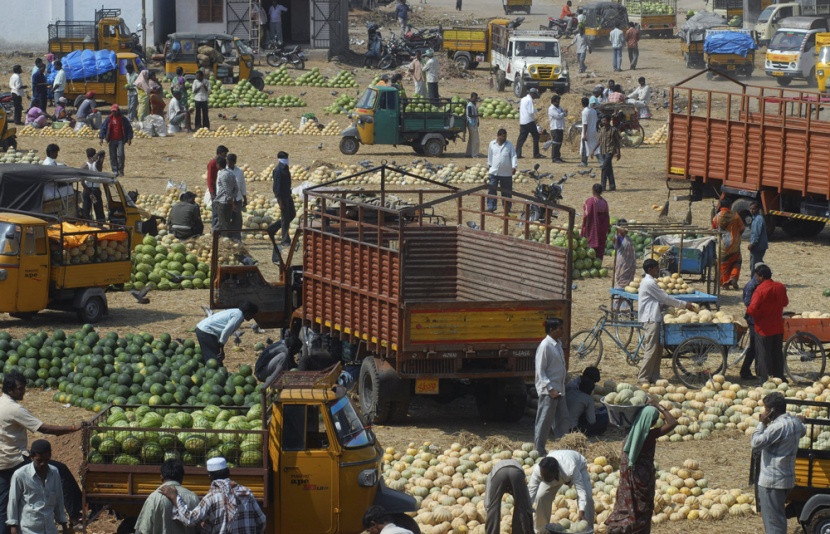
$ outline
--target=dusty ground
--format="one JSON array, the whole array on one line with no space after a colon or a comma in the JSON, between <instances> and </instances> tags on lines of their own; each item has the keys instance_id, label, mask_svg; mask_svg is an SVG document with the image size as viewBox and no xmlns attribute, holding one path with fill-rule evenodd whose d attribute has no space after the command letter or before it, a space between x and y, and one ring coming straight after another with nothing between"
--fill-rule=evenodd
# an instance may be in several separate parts
<instances>
[{"instance_id":1,"label":"dusty ground","mask_svg":"<svg viewBox=\"0 0 830 534\"><path fill-rule=\"evenodd\" d=\"M361 160L409 162L417 157L408 147L362 147L356 156L343 156L338 149L338 137L307 137L301 136L198 139L182 134L174 138L138 139L127 151L126 187L145 193L163 193L168 179L187 182L189 186L204 185L201 176L218 143L224 144L239 155L239 160L258 171L275 161L278 150L287 150L293 163L309 164L314 160L354 163ZM382 444L399 447L427 440L447 446L462 429L482 438L503 434L515 441L532 441L533 423L529 417L514 425L486 425L479 422L471 398L452 403L451 410L421 399L414 401L408 425L376 429ZM766 258L777 278L788 285L791 311L830 308L821 296L827 256L828 230L811 240L790 240L778 231ZM128 294L110 294L110 315L101 330L164 332L187 337L202 314L198 305L207 304L207 291L153 293L151 304L140 308ZM657 213L650 207L665 201L665 144L624 151L622 160L615 165L619 191L607 195L614 216L654 223ZM600 49L589 57L590 75L573 80L574 93L565 97L565 107L576 117L581 109L577 102L582 91L611 76L627 90L635 88L637 76L646 76L657 94L694 72L684 69L676 40L644 40L641 44L640 69L611 74L610 49ZM749 440L741 434L719 433L707 442L660 443L656 458L662 466L678 465L686 458L697 458L714 487L746 488ZM275 88L278 94L304 93L310 108L274 109L234 109L239 124L274 123L286 118L298 125L301 114L310 110L322 115L322 108L332 102L331 89L301 87ZM484 2L465 2L466 11L457 15L450 0L439 0L415 5L418 19L426 23L459 21L465 24L500 14L500 6L492 0ZM580 281L573 295L573 331L591 326L598 316L597 305L607 300L608 279ZM90 417L89 413L76 408L66 408L51 402L51 392L30 391L24 403L47 422L64 422ZM45 311L31 325L0 315L0 329L21 335L30 329L75 328L74 316ZM490 75L481 68L468 79L457 78L441 80L441 96L467 96L473 88L483 97L498 95L488 84ZM605 377L633 381L636 371L607 346L602 368ZM565 202L579 210L595 179L577 175L565 185ZM60 161L79 166L90 140L60 139ZM56 456L76 467L80 463L79 436L55 440ZM518 122L483 119L480 132L484 148L499 127L506 127L512 141L518 133ZM739 533L757 532L761 527L760 517L718 522L714 529ZM369 82L376 72L339 64L309 63L332 77L340 68L354 69L360 86L355 95ZM253 345L266 337L250 333L243 338L244 351L231 354L229 366L254 362ZM533 29L562 7L551 1L537 2L525 26ZM654 532L712 532L712 523L685 522L660 525ZM572 148L566 147L563 154L568 164L555 166L542 160L542 171L575 173L577 157ZM591 446L590 453L598 454L621 448L621 434L613 432ZM441 161L467 165L477 163L463 157L464 144L455 144ZM55 139L25 137L19 140L21 150L36 149L42 156L46 145ZM705 201L694 206L694 223L707 227L711 204ZM721 303L728 310L741 312L739 295L734 292L725 294ZM655 109L655 118L645 123L647 135L665 122L667 111ZM0 57L0 70L6 72L13 63L31 63L28 57ZM365 40L363 19L353 20L352 37ZM211 113L214 128L224 124L233 130L237 122L219 119L215 110ZM97 522L94 531L112 532L114 523L109 519ZM269 194L270 183L248 183L249 190ZM672 215L681 219L687 206L674 204ZM532 185L523 183L518 189L530 194ZM343 116L333 117L343 128L348 124ZM727 89L728 82L713 82L718 89ZM770 84L761 76L751 82ZM520 168L530 167L533 162L525 159ZM664 365L664 375L670 376L669 365Z\"/></svg>"}]
</instances>

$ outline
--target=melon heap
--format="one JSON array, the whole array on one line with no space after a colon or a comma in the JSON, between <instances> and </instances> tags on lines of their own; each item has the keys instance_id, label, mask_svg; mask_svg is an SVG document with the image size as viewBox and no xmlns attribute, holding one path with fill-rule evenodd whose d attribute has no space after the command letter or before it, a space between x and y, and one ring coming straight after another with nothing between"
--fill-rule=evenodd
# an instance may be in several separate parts
<instances>
[{"instance_id":1,"label":"melon heap","mask_svg":"<svg viewBox=\"0 0 830 534\"><path fill-rule=\"evenodd\" d=\"M277 69L269 73L264 79L264 80L267 85L284 86L294 86L295 84L293 80L284 65Z\"/></svg>"},{"instance_id":2,"label":"melon heap","mask_svg":"<svg viewBox=\"0 0 830 534\"><path fill-rule=\"evenodd\" d=\"M209 236L204 236L198 240L180 241L168 234L162 237L161 243L153 236L145 236L141 245L136 246L133 255L133 270L130 283L125 284L125 290L142 289L147 283L152 282L158 290L182 289L202 289L208 287L210 276L210 248L212 244ZM176 283L178 277L186 278Z\"/></svg>"},{"instance_id":3,"label":"melon heap","mask_svg":"<svg viewBox=\"0 0 830 534\"><path fill-rule=\"evenodd\" d=\"M505 99L499 98L488 97L478 104L479 115L484 118L513 119L518 118L518 111L509 103Z\"/></svg>"},{"instance_id":4,"label":"melon heap","mask_svg":"<svg viewBox=\"0 0 830 534\"><path fill-rule=\"evenodd\" d=\"M672 275L664 277L656 278L657 283L659 288L664 290L666 293L675 295L682 294L694 294L695 290L689 283L685 281L681 275L677 273L673 273ZM630 285L625 287L625 291L629 293L638 293L642 278L639 276L635 276Z\"/></svg>"},{"instance_id":5,"label":"melon heap","mask_svg":"<svg viewBox=\"0 0 830 534\"><path fill-rule=\"evenodd\" d=\"M703 323L722 323L724 324L733 323L735 320L733 316L723 311L719 311L713 312L709 310L703 309L696 311L692 311L681 308L674 308L664 315L663 319L665 324L680 324Z\"/></svg>"},{"instance_id":6,"label":"melon heap","mask_svg":"<svg viewBox=\"0 0 830 534\"><path fill-rule=\"evenodd\" d=\"M36 164L41 164L41 158L39 158L34 150L30 150L26 153L19 151L17 151L13 148L11 148L0 157L0 164L9 163Z\"/></svg>"},{"instance_id":7,"label":"melon heap","mask_svg":"<svg viewBox=\"0 0 830 534\"><path fill-rule=\"evenodd\" d=\"M573 251L572 258L572 276L573 280L604 277L609 276L609 269L602 267L602 260L598 258L594 249L589 247L587 238L580 237L578 228L574 228L571 243ZM550 233L549 244L559 247L568 248L568 232L564 229L552 229ZM544 243L545 231L540 225L532 224L530 238L536 241Z\"/></svg>"},{"instance_id":8,"label":"melon heap","mask_svg":"<svg viewBox=\"0 0 830 534\"><path fill-rule=\"evenodd\" d=\"M826 319L830 318L830 313L823 312L819 311L805 311L792 316L793 319L803 318L816 319Z\"/></svg>"}]
</instances>

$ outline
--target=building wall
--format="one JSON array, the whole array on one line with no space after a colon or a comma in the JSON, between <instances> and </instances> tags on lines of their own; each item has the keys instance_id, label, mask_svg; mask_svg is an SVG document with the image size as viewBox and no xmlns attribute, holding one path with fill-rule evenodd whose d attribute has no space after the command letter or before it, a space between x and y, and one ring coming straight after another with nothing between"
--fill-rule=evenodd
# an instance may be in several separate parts
<instances>
[{"instance_id":1,"label":"building wall","mask_svg":"<svg viewBox=\"0 0 830 534\"><path fill-rule=\"evenodd\" d=\"M79 21L94 20L94 12L102 6L109 8L120 8L122 17L131 31L135 31L141 20L141 0L26 0L27 9L14 9L4 10L0 20L0 50L45 50L48 42L48 24L58 21ZM147 35L152 36L152 0L146 0L146 15L150 33ZM11 3L22 2L22 0L3 0ZM148 44L152 44L152 39L148 38Z\"/></svg>"},{"instance_id":2,"label":"building wall","mask_svg":"<svg viewBox=\"0 0 830 534\"><path fill-rule=\"evenodd\" d=\"M216 33L227 33L227 9L223 13L223 22L219 23L198 23L197 10L197 0L176 0L176 32L183 32Z\"/></svg>"}]
</instances>

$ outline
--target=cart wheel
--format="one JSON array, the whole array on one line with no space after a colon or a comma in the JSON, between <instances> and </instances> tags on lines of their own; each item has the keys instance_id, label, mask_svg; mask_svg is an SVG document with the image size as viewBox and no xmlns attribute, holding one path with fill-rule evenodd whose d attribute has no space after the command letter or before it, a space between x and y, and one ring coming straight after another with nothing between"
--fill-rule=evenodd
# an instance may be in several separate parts
<instances>
[{"instance_id":1,"label":"cart wheel","mask_svg":"<svg viewBox=\"0 0 830 534\"><path fill-rule=\"evenodd\" d=\"M736 365L743 360L749 347L751 331L752 326L744 331L736 345L730 346L727 350L727 368L730 368Z\"/></svg>"},{"instance_id":2,"label":"cart wheel","mask_svg":"<svg viewBox=\"0 0 830 534\"><path fill-rule=\"evenodd\" d=\"M633 309L631 300L620 297L613 297L612 309L615 312L614 317L615 322L637 322L637 314ZM623 326L619 325L614 327L614 334L617 340L624 348L628 348L632 340L635 327L631 326Z\"/></svg>"},{"instance_id":3,"label":"cart wheel","mask_svg":"<svg viewBox=\"0 0 830 534\"><path fill-rule=\"evenodd\" d=\"M784 348L786 374L793 381L799 383L812 383L818 380L823 376L826 364L826 353L820 340L814 335L808 332L798 332L786 341Z\"/></svg>"},{"instance_id":4,"label":"cart wheel","mask_svg":"<svg viewBox=\"0 0 830 534\"><path fill-rule=\"evenodd\" d=\"M356 137L350 136L345 137L341 138L340 149L343 154L350 155L357 153L359 146L359 142Z\"/></svg>"},{"instance_id":5,"label":"cart wheel","mask_svg":"<svg viewBox=\"0 0 830 534\"><path fill-rule=\"evenodd\" d=\"M637 128L629 128L622 133L622 145L629 148L636 148L642 145L646 136L642 125L637 125Z\"/></svg>"},{"instance_id":6,"label":"cart wheel","mask_svg":"<svg viewBox=\"0 0 830 534\"><path fill-rule=\"evenodd\" d=\"M598 367L603 354L603 345L600 332L595 333L594 330L582 330L573 335L571 339L570 349L571 353L570 360L573 364L575 358L577 363L576 368L581 369L591 366Z\"/></svg>"},{"instance_id":7,"label":"cart wheel","mask_svg":"<svg viewBox=\"0 0 830 534\"><path fill-rule=\"evenodd\" d=\"M672 361L673 370L678 379L685 385L692 388L701 388L714 375L722 373L726 364L726 349L711 339L703 337L694 337L683 341L674 351Z\"/></svg>"}]
</instances>

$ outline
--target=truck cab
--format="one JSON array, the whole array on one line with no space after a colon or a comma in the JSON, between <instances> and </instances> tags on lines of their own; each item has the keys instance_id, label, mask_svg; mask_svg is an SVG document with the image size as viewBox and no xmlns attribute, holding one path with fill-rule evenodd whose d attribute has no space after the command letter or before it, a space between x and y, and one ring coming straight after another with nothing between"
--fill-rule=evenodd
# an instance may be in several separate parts
<instances>
[{"instance_id":1,"label":"truck cab","mask_svg":"<svg viewBox=\"0 0 830 534\"><path fill-rule=\"evenodd\" d=\"M569 92L570 84L567 62L563 59L559 41L550 30L511 30L505 25L492 25L491 30L492 41L491 62L492 69L496 72L497 89L503 92L508 84L513 86L514 95L518 98L525 96L529 88L537 88L541 93L547 90L561 89Z\"/></svg>"},{"instance_id":2,"label":"truck cab","mask_svg":"<svg viewBox=\"0 0 830 534\"><path fill-rule=\"evenodd\" d=\"M776 32L781 26L782 21L791 17L830 14L830 0L805 0L800 2L791 2L773 3L765 6L759 16L755 26L756 35L760 46L767 46Z\"/></svg>"},{"instance_id":3,"label":"truck cab","mask_svg":"<svg viewBox=\"0 0 830 534\"><path fill-rule=\"evenodd\" d=\"M120 16L120 9L105 9L95 10L95 21L75 22L60 21L49 25L49 51L59 58L75 50L113 50L117 52L137 52L138 40Z\"/></svg>"},{"instance_id":4,"label":"truck cab","mask_svg":"<svg viewBox=\"0 0 830 534\"><path fill-rule=\"evenodd\" d=\"M775 33L767 48L765 63L765 71L768 76L775 77L777 82L780 86L788 86L795 79L807 80L808 85L814 85L816 78L816 55L815 51L816 41L816 35L827 31L827 19L823 17L791 17L782 21L781 26Z\"/></svg>"}]
</instances>

